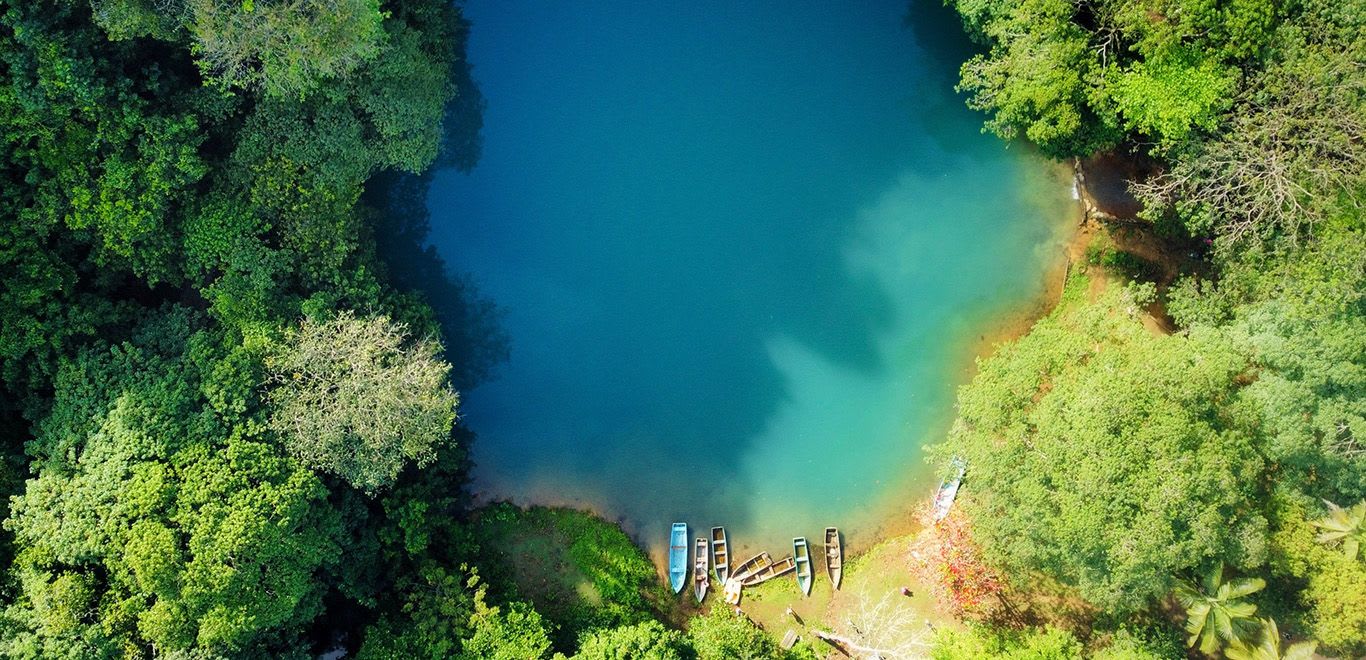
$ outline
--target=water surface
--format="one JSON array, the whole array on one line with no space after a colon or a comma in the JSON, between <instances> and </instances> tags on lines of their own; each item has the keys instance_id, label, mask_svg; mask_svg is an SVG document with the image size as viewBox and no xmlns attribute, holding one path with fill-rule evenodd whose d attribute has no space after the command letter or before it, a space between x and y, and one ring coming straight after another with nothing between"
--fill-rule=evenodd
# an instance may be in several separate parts
<instances>
[{"instance_id":1,"label":"water surface","mask_svg":"<svg viewBox=\"0 0 1366 660\"><path fill-rule=\"evenodd\" d=\"M484 498L588 506L617 520L652 547L665 544L670 521L726 525L736 546L782 550L794 534L818 538L824 525L841 525L855 547L885 514L885 502L923 497L928 473L919 448L946 431L967 345L998 314L1038 295L1068 201L1067 189L1040 160L979 133L981 118L967 110L951 86L967 50L953 16L934 4L907 6L904 0L849 2L486 2L468 3L472 72L486 98L482 159L472 173L438 173L429 197L435 246L455 270L469 273L505 311L512 356L494 380L464 394L463 420L477 432L475 488Z\"/></svg>"}]
</instances>

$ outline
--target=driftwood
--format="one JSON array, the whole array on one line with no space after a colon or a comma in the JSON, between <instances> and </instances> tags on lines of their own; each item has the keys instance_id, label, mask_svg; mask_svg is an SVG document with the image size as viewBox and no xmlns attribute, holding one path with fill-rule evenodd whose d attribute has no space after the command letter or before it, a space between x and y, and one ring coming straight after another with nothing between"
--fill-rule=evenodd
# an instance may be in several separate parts
<instances>
[{"instance_id":1,"label":"driftwood","mask_svg":"<svg viewBox=\"0 0 1366 660\"><path fill-rule=\"evenodd\" d=\"M911 610L900 605L889 595L876 602L863 598L840 627L845 632L823 631L813 631L816 636L848 657L889 660L918 656L932 645L926 639L927 631L919 629L919 622L914 616Z\"/></svg>"},{"instance_id":2,"label":"driftwood","mask_svg":"<svg viewBox=\"0 0 1366 660\"><path fill-rule=\"evenodd\" d=\"M853 656L849 651L853 651L865 654L871 660L881 660L893 658L891 650L878 649L862 646L850 639L836 634L816 630L815 635L822 640L830 644L847 656Z\"/></svg>"}]
</instances>

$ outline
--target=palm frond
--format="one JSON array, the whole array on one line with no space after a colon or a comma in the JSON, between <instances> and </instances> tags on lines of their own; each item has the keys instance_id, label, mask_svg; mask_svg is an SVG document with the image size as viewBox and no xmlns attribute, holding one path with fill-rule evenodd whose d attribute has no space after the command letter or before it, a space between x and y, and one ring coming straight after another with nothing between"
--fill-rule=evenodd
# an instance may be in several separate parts
<instances>
[{"instance_id":1,"label":"palm frond","mask_svg":"<svg viewBox=\"0 0 1366 660\"><path fill-rule=\"evenodd\" d=\"M1350 559L1355 559L1360 550L1360 545L1366 538L1366 499L1345 509L1327 500L1323 500L1328 509L1328 516L1309 522L1322 531L1315 537L1319 543L1333 543L1342 540L1344 554Z\"/></svg>"},{"instance_id":2,"label":"palm frond","mask_svg":"<svg viewBox=\"0 0 1366 660\"><path fill-rule=\"evenodd\" d=\"M1187 610L1188 618L1186 624L1186 630L1193 635L1198 635L1202 633L1207 626L1211 609L1208 603L1202 602L1195 605Z\"/></svg>"},{"instance_id":3,"label":"palm frond","mask_svg":"<svg viewBox=\"0 0 1366 660\"><path fill-rule=\"evenodd\" d=\"M1226 583L1224 586L1228 587L1227 595L1221 593L1221 599L1241 598L1261 590L1266 586L1265 580L1258 578L1236 578Z\"/></svg>"},{"instance_id":4,"label":"palm frond","mask_svg":"<svg viewBox=\"0 0 1366 660\"><path fill-rule=\"evenodd\" d=\"M1222 583L1222 579L1225 566L1221 563L1215 565L1204 578L1203 583L1204 593L1212 595L1218 593Z\"/></svg>"},{"instance_id":5,"label":"palm frond","mask_svg":"<svg viewBox=\"0 0 1366 660\"><path fill-rule=\"evenodd\" d=\"M1221 608L1217 607L1212 610L1214 623L1214 627L1219 637L1226 640L1231 640L1236 639L1234 632L1233 620L1226 608Z\"/></svg>"},{"instance_id":6,"label":"palm frond","mask_svg":"<svg viewBox=\"0 0 1366 660\"><path fill-rule=\"evenodd\" d=\"M1318 543L1330 543L1344 538L1348 535L1346 531L1332 530L1320 532L1315 538Z\"/></svg>"},{"instance_id":7,"label":"palm frond","mask_svg":"<svg viewBox=\"0 0 1366 660\"><path fill-rule=\"evenodd\" d=\"M1203 600L1204 596L1194 587L1184 582L1177 584L1174 590L1174 594L1178 601L1183 607L1188 609L1194 604Z\"/></svg>"},{"instance_id":8,"label":"palm frond","mask_svg":"<svg viewBox=\"0 0 1366 660\"><path fill-rule=\"evenodd\" d=\"M1282 656L1282 660L1310 660L1315 657L1318 643L1317 641L1310 640L1296 643L1287 648Z\"/></svg>"},{"instance_id":9,"label":"palm frond","mask_svg":"<svg viewBox=\"0 0 1366 660\"><path fill-rule=\"evenodd\" d=\"M1265 660L1262 649L1251 647L1235 640L1224 651L1225 657L1229 660Z\"/></svg>"},{"instance_id":10,"label":"palm frond","mask_svg":"<svg viewBox=\"0 0 1366 660\"><path fill-rule=\"evenodd\" d=\"M1201 638L1201 642L1199 648L1201 652L1211 656L1218 648L1219 644L1219 636L1212 631L1208 631Z\"/></svg>"}]
</instances>

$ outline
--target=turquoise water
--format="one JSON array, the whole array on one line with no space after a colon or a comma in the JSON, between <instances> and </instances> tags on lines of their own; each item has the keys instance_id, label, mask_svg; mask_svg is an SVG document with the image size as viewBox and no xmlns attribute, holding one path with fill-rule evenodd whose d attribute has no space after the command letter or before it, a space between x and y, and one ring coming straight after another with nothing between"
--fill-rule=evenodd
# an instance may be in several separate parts
<instances>
[{"instance_id":1,"label":"turquoise water","mask_svg":"<svg viewBox=\"0 0 1366 660\"><path fill-rule=\"evenodd\" d=\"M962 382L968 346L1002 313L1037 298L1071 203L1066 185L1041 160L979 132L980 121L951 90L958 66L968 53L956 21L937 3L876 2L512 2L470 1L472 72L486 99L482 159L472 173L438 173L429 195L433 243L454 270L467 273L505 310L512 355L492 380L464 394L463 421L476 432L474 488L482 498L586 506L618 521L655 549L666 543L670 521L685 520L696 530L723 523L740 550L788 548L795 534L819 539L824 525L840 525L854 549L893 508L924 496L930 478L919 447L943 434L951 418L954 387Z\"/></svg>"}]
</instances>

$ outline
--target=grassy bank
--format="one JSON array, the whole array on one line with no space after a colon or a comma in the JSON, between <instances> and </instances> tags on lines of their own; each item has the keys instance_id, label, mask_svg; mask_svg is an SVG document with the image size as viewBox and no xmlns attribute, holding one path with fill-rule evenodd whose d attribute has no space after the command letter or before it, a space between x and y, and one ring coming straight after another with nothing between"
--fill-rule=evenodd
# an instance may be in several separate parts
<instances>
[{"instance_id":1,"label":"grassy bank","mask_svg":"<svg viewBox=\"0 0 1366 660\"><path fill-rule=\"evenodd\" d=\"M618 526L586 512L573 509L541 507L521 508L505 503L496 503L475 511L471 531L479 546L480 564L493 572L486 576L493 590L503 600L527 600L554 625L553 637L558 648L573 648L576 636L591 630L632 624L653 618L678 624L685 616L681 601L668 592L646 554Z\"/></svg>"}]
</instances>

